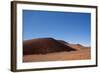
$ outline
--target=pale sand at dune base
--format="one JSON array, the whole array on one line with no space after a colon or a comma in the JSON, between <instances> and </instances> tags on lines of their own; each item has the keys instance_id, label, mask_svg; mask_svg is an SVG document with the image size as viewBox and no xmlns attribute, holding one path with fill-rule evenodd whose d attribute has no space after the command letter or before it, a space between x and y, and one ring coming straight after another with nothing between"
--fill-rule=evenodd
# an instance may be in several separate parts
<instances>
[{"instance_id":1,"label":"pale sand at dune base","mask_svg":"<svg viewBox=\"0 0 100 73\"><path fill-rule=\"evenodd\" d=\"M91 59L91 50L89 47L88 49L86 48L82 49L79 49L81 50L67 52L65 51L66 52L62 52L50 53L46 54L42 55L44 54L34 55L24 55L23 58L23 62L35 62L48 61L62 61L67 60L65 61L70 60L80 60Z\"/></svg>"}]
</instances>

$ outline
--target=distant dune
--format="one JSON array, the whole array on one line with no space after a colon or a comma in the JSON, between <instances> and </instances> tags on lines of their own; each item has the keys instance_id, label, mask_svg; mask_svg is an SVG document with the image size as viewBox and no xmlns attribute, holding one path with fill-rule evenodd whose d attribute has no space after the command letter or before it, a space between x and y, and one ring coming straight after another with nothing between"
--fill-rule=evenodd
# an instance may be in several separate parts
<instances>
[{"instance_id":1,"label":"distant dune","mask_svg":"<svg viewBox=\"0 0 100 73\"><path fill-rule=\"evenodd\" d=\"M58 40L59 42L71 47L77 50L89 48L91 47L87 47L80 44L73 44L66 42L62 40Z\"/></svg>"},{"instance_id":2,"label":"distant dune","mask_svg":"<svg viewBox=\"0 0 100 73\"><path fill-rule=\"evenodd\" d=\"M35 39L27 40L23 41L23 62L29 62L44 61L49 61L64 60L78 60L89 59L91 58L91 54L89 53L91 53L91 49L90 47L86 47L80 44L71 44L63 40L58 40L51 38L39 38Z\"/></svg>"}]
</instances>

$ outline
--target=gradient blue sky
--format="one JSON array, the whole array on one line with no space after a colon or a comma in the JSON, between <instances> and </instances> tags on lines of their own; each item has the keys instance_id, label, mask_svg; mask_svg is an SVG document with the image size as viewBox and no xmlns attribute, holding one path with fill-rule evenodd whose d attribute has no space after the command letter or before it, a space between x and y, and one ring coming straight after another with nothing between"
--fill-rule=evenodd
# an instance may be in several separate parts
<instances>
[{"instance_id":1,"label":"gradient blue sky","mask_svg":"<svg viewBox=\"0 0 100 73\"><path fill-rule=\"evenodd\" d=\"M50 37L60 40L64 40L70 43L76 44L78 43L86 46L90 46L90 41L91 41L90 37L91 33L91 14L89 13L84 13L68 12L57 12L45 11L41 11L27 10L23 10L23 39L25 40L37 38Z\"/></svg>"}]
</instances>

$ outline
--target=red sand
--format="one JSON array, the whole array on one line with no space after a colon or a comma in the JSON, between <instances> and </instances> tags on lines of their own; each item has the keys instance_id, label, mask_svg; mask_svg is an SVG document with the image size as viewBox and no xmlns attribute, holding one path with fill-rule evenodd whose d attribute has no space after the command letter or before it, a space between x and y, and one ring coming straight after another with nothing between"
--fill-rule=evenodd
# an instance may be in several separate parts
<instances>
[{"instance_id":1,"label":"red sand","mask_svg":"<svg viewBox=\"0 0 100 73\"><path fill-rule=\"evenodd\" d=\"M79 44L70 44L62 40L56 40L52 38L38 38L40 39L35 39L24 41L23 50L24 50L23 53L23 62L31 62L46 61L55 61L60 60L58 61L67 60L80 60L87 59L91 59L91 51L90 47L85 47Z\"/></svg>"},{"instance_id":2,"label":"red sand","mask_svg":"<svg viewBox=\"0 0 100 73\"><path fill-rule=\"evenodd\" d=\"M40 39L36 39L28 40L23 42L23 51L24 49L23 53L24 55L35 54L44 54L56 52L70 51L75 51L75 49L69 46L59 42L56 40L52 38L38 38Z\"/></svg>"},{"instance_id":3,"label":"red sand","mask_svg":"<svg viewBox=\"0 0 100 73\"><path fill-rule=\"evenodd\" d=\"M36 55L25 55L23 58L23 62L32 62L45 61L55 61L59 60L57 61L70 60L78 60L91 59L90 49L83 49L81 50L69 52L60 52L56 53L58 52L54 53L51 53L43 55L42 54Z\"/></svg>"}]
</instances>

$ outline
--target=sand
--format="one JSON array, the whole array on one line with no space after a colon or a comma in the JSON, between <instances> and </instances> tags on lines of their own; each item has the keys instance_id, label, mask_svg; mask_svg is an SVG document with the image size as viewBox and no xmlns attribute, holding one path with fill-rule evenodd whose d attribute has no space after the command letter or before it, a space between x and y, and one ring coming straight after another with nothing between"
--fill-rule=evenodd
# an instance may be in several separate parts
<instances>
[{"instance_id":1,"label":"sand","mask_svg":"<svg viewBox=\"0 0 100 73\"><path fill-rule=\"evenodd\" d=\"M84 49L80 49L76 51L64 52L58 52L45 54L43 55L44 54L34 55L24 55L23 58L23 62L37 62L50 61L63 61L67 60L65 61L70 60L80 60L91 59L91 49L89 48L82 48Z\"/></svg>"}]
</instances>

